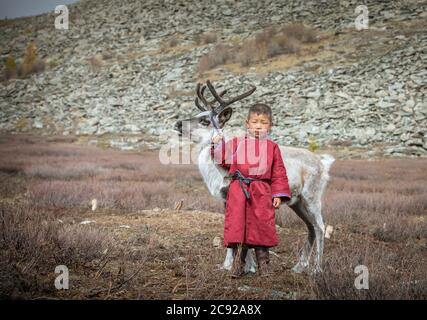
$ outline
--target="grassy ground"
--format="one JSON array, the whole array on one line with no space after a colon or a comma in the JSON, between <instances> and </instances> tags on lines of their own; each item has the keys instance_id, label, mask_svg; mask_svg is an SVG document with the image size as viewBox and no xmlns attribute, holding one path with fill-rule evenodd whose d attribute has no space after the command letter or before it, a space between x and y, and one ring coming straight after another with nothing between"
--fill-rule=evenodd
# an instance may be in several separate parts
<instances>
[{"instance_id":1,"label":"grassy ground","mask_svg":"<svg viewBox=\"0 0 427 320\"><path fill-rule=\"evenodd\" d=\"M331 180L324 197L323 208L326 224L335 227L332 236L325 242L324 273L317 276L292 273L290 269L295 264L306 237L305 227L290 209L283 208L283 226L277 228L281 244L273 249L272 260L274 275L266 280L250 274L234 281L220 267L225 256L224 249L213 244L222 235L223 204L209 196L196 167L191 165L161 166L156 152L123 152L75 144L74 138L2 134L0 140L0 296L4 298L163 299L314 299L348 298L359 299L427 299L426 259L427 239L427 190L426 183L427 159L338 160L332 167ZM54 285L56 265L66 265L70 273L70 290L56 290ZM367 265L369 272L369 290L357 290L354 285L356 265ZM98 204L92 211L93 198Z\"/></svg>"}]
</instances>

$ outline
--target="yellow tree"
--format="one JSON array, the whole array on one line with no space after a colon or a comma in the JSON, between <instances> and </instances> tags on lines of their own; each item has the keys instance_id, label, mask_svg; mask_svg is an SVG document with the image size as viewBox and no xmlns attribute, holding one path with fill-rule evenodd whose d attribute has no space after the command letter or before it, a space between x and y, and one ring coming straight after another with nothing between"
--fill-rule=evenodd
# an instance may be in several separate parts
<instances>
[{"instance_id":1,"label":"yellow tree","mask_svg":"<svg viewBox=\"0 0 427 320\"><path fill-rule=\"evenodd\" d=\"M34 42L30 42L26 49L26 51L22 64L22 76L25 76L33 72L34 66L37 59L37 50L36 46Z\"/></svg>"}]
</instances>

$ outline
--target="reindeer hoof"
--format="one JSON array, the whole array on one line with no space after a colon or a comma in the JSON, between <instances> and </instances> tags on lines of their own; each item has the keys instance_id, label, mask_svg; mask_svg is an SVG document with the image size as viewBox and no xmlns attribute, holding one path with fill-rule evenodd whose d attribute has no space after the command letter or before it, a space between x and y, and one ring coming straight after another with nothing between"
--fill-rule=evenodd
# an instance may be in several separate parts
<instances>
[{"instance_id":1,"label":"reindeer hoof","mask_svg":"<svg viewBox=\"0 0 427 320\"><path fill-rule=\"evenodd\" d=\"M312 269L310 273L313 275L319 274L323 272L322 268L320 266L316 266L316 267Z\"/></svg>"},{"instance_id":2,"label":"reindeer hoof","mask_svg":"<svg viewBox=\"0 0 427 320\"><path fill-rule=\"evenodd\" d=\"M301 273L307 269L308 265L303 264L301 263L297 263L292 269L293 272L296 273Z\"/></svg>"}]
</instances>

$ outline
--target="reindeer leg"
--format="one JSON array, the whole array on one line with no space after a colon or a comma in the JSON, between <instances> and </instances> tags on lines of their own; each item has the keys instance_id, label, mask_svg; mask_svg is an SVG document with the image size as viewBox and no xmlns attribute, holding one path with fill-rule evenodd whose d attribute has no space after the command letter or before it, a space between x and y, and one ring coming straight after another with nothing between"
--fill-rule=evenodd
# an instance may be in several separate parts
<instances>
[{"instance_id":1,"label":"reindeer leg","mask_svg":"<svg viewBox=\"0 0 427 320\"><path fill-rule=\"evenodd\" d=\"M321 264L322 260L324 241L325 228L323 220L321 213L321 204L320 200L315 202L310 202L310 205L304 205L306 215L305 217L310 224L309 230L314 234L314 238L316 242L316 252L314 266L312 273L317 273L322 272Z\"/></svg>"},{"instance_id":2,"label":"reindeer leg","mask_svg":"<svg viewBox=\"0 0 427 320\"><path fill-rule=\"evenodd\" d=\"M227 270L231 270L233 262L233 249L231 248L227 248L226 253L226 257L223 264L223 269Z\"/></svg>"},{"instance_id":3,"label":"reindeer leg","mask_svg":"<svg viewBox=\"0 0 427 320\"><path fill-rule=\"evenodd\" d=\"M293 211L303 220L307 227L308 231L308 237L306 242L302 250L301 257L300 255L299 262L291 270L299 274L309 267L309 261L312 251L314 243L316 236L315 229L308 212L304 205L300 200L295 204L290 206Z\"/></svg>"},{"instance_id":4,"label":"reindeer leg","mask_svg":"<svg viewBox=\"0 0 427 320\"><path fill-rule=\"evenodd\" d=\"M255 273L256 271L256 267L257 267L253 254L254 249L249 249L247 254L246 259L245 271L246 273L250 272Z\"/></svg>"},{"instance_id":5,"label":"reindeer leg","mask_svg":"<svg viewBox=\"0 0 427 320\"><path fill-rule=\"evenodd\" d=\"M226 270L231 270L233 262L233 252L232 248L227 248L226 252L226 256L224 262L223 261L223 266L222 268ZM224 211L225 213L226 205L226 201L224 201Z\"/></svg>"},{"instance_id":6,"label":"reindeer leg","mask_svg":"<svg viewBox=\"0 0 427 320\"><path fill-rule=\"evenodd\" d=\"M323 249L324 245L325 227L321 213L321 206L320 201L317 205L310 209L313 211L315 219L314 228L315 233L316 237L316 252L314 268L313 272L316 273L322 272L321 264L322 262Z\"/></svg>"}]
</instances>

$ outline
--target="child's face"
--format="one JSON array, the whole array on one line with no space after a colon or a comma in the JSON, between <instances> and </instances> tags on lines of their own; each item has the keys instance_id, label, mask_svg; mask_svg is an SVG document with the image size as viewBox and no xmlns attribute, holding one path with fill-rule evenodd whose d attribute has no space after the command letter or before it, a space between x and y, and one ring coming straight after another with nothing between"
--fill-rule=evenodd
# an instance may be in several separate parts
<instances>
[{"instance_id":1,"label":"child's face","mask_svg":"<svg viewBox=\"0 0 427 320\"><path fill-rule=\"evenodd\" d=\"M246 127L251 135L252 135L259 138L260 134L265 134L269 132L271 128L272 123L271 125L269 118L267 114L260 114L251 112L248 119L246 121Z\"/></svg>"}]
</instances>

